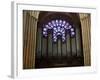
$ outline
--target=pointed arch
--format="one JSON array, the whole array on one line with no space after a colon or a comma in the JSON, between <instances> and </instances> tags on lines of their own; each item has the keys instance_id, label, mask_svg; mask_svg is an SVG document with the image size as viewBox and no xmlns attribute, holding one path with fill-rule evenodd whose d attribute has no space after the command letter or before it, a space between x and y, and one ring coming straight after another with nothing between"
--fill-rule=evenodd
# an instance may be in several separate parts
<instances>
[{"instance_id":1,"label":"pointed arch","mask_svg":"<svg viewBox=\"0 0 100 80\"><path fill-rule=\"evenodd\" d=\"M79 15L78 13L74 13L58 12L54 12L40 11L39 17L38 17L37 34L36 53L36 68L40 68L55 67L60 67L67 66L65 67L72 66L82 66L84 65L84 61L83 50L82 40L81 25ZM46 39L43 35L43 26L47 24L53 20L64 20L68 22L74 27L75 31L75 37L73 38L72 39L70 34L66 35L65 40L66 38L66 42L64 43L62 43L61 39L58 39L56 43L53 43L53 39L52 41L53 35L53 31L50 30L46 32L48 32L48 35ZM68 31L67 31L66 34L70 32ZM58 35L58 38L61 38L61 36L59 37Z\"/></svg>"}]
</instances>

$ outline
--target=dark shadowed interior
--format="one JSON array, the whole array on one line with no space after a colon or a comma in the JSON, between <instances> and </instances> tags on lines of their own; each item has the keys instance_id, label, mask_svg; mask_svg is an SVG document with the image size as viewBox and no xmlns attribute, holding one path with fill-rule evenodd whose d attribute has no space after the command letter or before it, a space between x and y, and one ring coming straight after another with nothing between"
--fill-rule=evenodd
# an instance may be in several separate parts
<instances>
[{"instance_id":1,"label":"dark shadowed interior","mask_svg":"<svg viewBox=\"0 0 100 80\"><path fill-rule=\"evenodd\" d=\"M35 68L46 68L63 67L67 67L80 66L84 66L83 48L82 39L81 24L80 20L79 15L78 13L74 13L58 12L54 12L40 11L38 19L37 27L36 38L36 45L35 62ZM48 31L48 36L46 37L44 37L42 33L43 33L43 26L45 25L52 20L56 20L56 19L60 20L58 19L64 20L72 25L75 31L75 36L73 37L72 38L70 32L66 31L66 38L65 36L66 40L65 42L62 42L61 36L58 36L57 42L54 42L53 39L53 31L51 30Z\"/></svg>"}]
</instances>

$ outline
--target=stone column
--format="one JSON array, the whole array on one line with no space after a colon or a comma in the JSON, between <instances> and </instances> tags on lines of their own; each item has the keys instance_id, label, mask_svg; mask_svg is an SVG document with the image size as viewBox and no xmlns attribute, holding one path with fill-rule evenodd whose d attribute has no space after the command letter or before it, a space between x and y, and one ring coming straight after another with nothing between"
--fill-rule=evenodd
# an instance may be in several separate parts
<instances>
[{"instance_id":1,"label":"stone column","mask_svg":"<svg viewBox=\"0 0 100 80\"><path fill-rule=\"evenodd\" d=\"M36 40L36 35L37 27L38 13L37 11L25 11L27 10L23 11L23 68L26 69L31 69L35 67L35 54Z\"/></svg>"},{"instance_id":2,"label":"stone column","mask_svg":"<svg viewBox=\"0 0 100 80\"><path fill-rule=\"evenodd\" d=\"M83 47L84 59L84 65L86 66L90 66L91 64L91 56L90 52L91 48L91 36L90 32L91 26L90 14L81 13L80 15L79 13L80 17L81 24L82 34Z\"/></svg>"}]
</instances>

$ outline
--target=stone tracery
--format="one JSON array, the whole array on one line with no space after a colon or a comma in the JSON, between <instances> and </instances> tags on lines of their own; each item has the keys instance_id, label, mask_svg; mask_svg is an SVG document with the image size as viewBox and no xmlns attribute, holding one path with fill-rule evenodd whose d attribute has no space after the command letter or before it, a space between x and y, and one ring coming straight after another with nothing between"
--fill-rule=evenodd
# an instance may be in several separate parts
<instances>
[{"instance_id":1,"label":"stone tracery","mask_svg":"<svg viewBox=\"0 0 100 80\"><path fill-rule=\"evenodd\" d=\"M59 20L53 20L49 22L48 21L48 25L47 23L43 28L43 36L47 37L48 35L48 30L53 30L53 41L56 42L57 42L58 36L61 36L62 40L63 43L66 39L66 32L69 31L72 38L75 34L75 31L73 27L74 26L72 26L67 22L64 20L59 19L61 20Z\"/></svg>"}]
</instances>

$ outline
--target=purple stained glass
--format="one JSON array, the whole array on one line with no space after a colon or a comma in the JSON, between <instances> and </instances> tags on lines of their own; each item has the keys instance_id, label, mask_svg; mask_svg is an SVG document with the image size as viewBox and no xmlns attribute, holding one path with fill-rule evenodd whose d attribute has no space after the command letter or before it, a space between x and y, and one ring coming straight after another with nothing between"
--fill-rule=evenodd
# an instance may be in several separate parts
<instances>
[{"instance_id":1,"label":"purple stained glass","mask_svg":"<svg viewBox=\"0 0 100 80\"><path fill-rule=\"evenodd\" d=\"M58 20L56 20L56 24L58 27Z\"/></svg>"},{"instance_id":2,"label":"purple stained glass","mask_svg":"<svg viewBox=\"0 0 100 80\"><path fill-rule=\"evenodd\" d=\"M47 28L43 28L43 31L47 31Z\"/></svg>"},{"instance_id":3,"label":"purple stained glass","mask_svg":"<svg viewBox=\"0 0 100 80\"><path fill-rule=\"evenodd\" d=\"M73 28L71 27L73 26L69 25L69 29Z\"/></svg>"},{"instance_id":4,"label":"purple stained glass","mask_svg":"<svg viewBox=\"0 0 100 80\"><path fill-rule=\"evenodd\" d=\"M51 25L56 26L56 24L54 20L50 22L53 24Z\"/></svg>"},{"instance_id":5,"label":"purple stained glass","mask_svg":"<svg viewBox=\"0 0 100 80\"><path fill-rule=\"evenodd\" d=\"M66 21L63 21L62 26L63 27L65 25Z\"/></svg>"},{"instance_id":6,"label":"purple stained glass","mask_svg":"<svg viewBox=\"0 0 100 80\"><path fill-rule=\"evenodd\" d=\"M61 35L60 31L59 33L58 31L57 35Z\"/></svg>"},{"instance_id":7,"label":"purple stained glass","mask_svg":"<svg viewBox=\"0 0 100 80\"><path fill-rule=\"evenodd\" d=\"M74 31L73 27L72 29L71 27L71 31Z\"/></svg>"},{"instance_id":8,"label":"purple stained glass","mask_svg":"<svg viewBox=\"0 0 100 80\"><path fill-rule=\"evenodd\" d=\"M57 20L53 20L47 23L49 24L45 25L45 27L43 27L43 34L46 38L48 33L47 34L47 30L53 30L53 41L56 42L57 42L58 36L61 36L63 42L65 42L66 38L65 38L67 33L66 32L68 29L70 32L71 36L74 36L75 34L74 29L69 23L64 20L59 19L61 20L59 20L55 19Z\"/></svg>"},{"instance_id":9,"label":"purple stained glass","mask_svg":"<svg viewBox=\"0 0 100 80\"><path fill-rule=\"evenodd\" d=\"M71 32L72 35L76 34L74 33L76 32Z\"/></svg>"}]
</instances>

